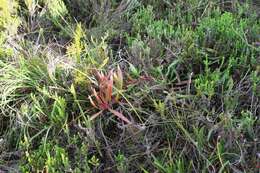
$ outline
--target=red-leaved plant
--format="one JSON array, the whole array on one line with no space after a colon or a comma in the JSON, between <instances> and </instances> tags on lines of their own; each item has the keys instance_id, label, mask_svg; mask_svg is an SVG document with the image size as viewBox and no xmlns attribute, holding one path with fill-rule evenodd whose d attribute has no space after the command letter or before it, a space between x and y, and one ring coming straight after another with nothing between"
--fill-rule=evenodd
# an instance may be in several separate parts
<instances>
[{"instance_id":1,"label":"red-leaved plant","mask_svg":"<svg viewBox=\"0 0 260 173\"><path fill-rule=\"evenodd\" d=\"M109 111L122 120L128 124L131 124L131 121L128 119L121 113L117 111L112 109L112 105L119 102L120 93L118 91L122 90L123 88L123 77L122 72L119 66L118 66L116 71L115 72L112 70L106 75L101 72L96 72L97 79L98 85L97 84L98 91L95 90L97 89L92 88L92 95L88 97L91 103L96 109L100 110L99 112L90 117L90 120L93 120L100 115L105 111ZM113 95L113 88L115 88L117 92L115 93L117 94ZM93 97L95 98L93 100L92 96Z\"/></svg>"}]
</instances>

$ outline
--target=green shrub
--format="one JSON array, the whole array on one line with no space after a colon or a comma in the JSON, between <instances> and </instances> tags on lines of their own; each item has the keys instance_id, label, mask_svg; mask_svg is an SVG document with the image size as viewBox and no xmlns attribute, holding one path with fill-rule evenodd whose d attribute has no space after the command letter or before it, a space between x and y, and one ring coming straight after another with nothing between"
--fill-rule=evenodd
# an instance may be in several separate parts
<instances>
[{"instance_id":1,"label":"green shrub","mask_svg":"<svg viewBox=\"0 0 260 173\"><path fill-rule=\"evenodd\" d=\"M255 50L249 45L246 34L248 29L252 31L249 32L255 32L259 26L256 22L251 26L251 30L249 27L251 22L247 19L237 19L234 14L227 12L221 14L216 10L215 15L202 19L198 28L197 29L198 45L204 47L207 52L213 52L213 56L223 56L227 57L232 56L244 58L244 56L250 56Z\"/></svg>"},{"instance_id":2,"label":"green shrub","mask_svg":"<svg viewBox=\"0 0 260 173\"><path fill-rule=\"evenodd\" d=\"M40 145L37 150L32 151L26 151L26 156L24 162L20 167L21 171L25 173L26 172L36 172L43 171L56 173L66 171L70 171L70 167L68 157L68 153L61 147L50 142L48 142L48 143Z\"/></svg>"},{"instance_id":3,"label":"green shrub","mask_svg":"<svg viewBox=\"0 0 260 173\"><path fill-rule=\"evenodd\" d=\"M138 35L138 34L142 35L146 35L152 38L160 40L164 38L165 39L169 39L173 36L174 30L172 25L166 20L160 19L162 20L157 20L155 17L154 11L151 5L147 7L143 7L138 10L133 16L131 19L133 26L132 32L134 35Z\"/></svg>"},{"instance_id":4,"label":"green shrub","mask_svg":"<svg viewBox=\"0 0 260 173\"><path fill-rule=\"evenodd\" d=\"M0 58L4 58L9 57L13 54L13 52L12 48L8 45L6 43L7 36L8 37L12 36L17 33L17 29L21 22L17 14L17 10L18 6L17 2L14 0L7 1L5 0L1 0L0 3Z\"/></svg>"}]
</instances>

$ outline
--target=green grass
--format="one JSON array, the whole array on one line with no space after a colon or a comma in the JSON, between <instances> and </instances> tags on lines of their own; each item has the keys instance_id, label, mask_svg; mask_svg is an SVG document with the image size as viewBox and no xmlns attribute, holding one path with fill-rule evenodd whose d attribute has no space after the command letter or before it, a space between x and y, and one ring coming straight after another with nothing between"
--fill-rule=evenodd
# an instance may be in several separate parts
<instances>
[{"instance_id":1,"label":"green grass","mask_svg":"<svg viewBox=\"0 0 260 173\"><path fill-rule=\"evenodd\" d=\"M96 1L88 0L0 0L0 171L15 172L76 172L137 172L150 173L154 172L169 173L204 172L243 172L248 173L259 172L260 156L259 136L260 84L260 22L259 5L253 1L239 1L165 0L161 1L151 0L100 0Z\"/></svg>"}]
</instances>

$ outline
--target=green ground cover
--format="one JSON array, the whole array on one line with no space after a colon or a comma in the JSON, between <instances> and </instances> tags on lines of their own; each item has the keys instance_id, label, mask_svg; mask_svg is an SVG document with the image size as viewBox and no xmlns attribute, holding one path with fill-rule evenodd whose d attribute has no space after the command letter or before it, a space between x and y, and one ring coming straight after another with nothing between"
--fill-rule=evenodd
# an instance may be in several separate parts
<instances>
[{"instance_id":1,"label":"green ground cover","mask_svg":"<svg viewBox=\"0 0 260 173\"><path fill-rule=\"evenodd\" d=\"M260 27L260 5L257 1L189 0L17 0L0 0L0 171L29 173L33 172L54 173L72 172L76 173L85 172L154 173L221 172L226 173L233 172L250 173L259 172L260 160Z\"/></svg>"}]
</instances>

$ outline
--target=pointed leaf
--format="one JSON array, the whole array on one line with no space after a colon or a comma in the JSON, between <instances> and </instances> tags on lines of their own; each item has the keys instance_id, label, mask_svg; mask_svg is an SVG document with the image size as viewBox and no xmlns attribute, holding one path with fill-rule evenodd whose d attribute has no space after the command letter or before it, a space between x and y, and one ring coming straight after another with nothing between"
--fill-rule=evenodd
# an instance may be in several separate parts
<instances>
[{"instance_id":1,"label":"pointed leaf","mask_svg":"<svg viewBox=\"0 0 260 173\"><path fill-rule=\"evenodd\" d=\"M124 121L128 124L132 124L131 121L126 118L123 114L119 112L109 108L109 111L119 118Z\"/></svg>"},{"instance_id":2,"label":"pointed leaf","mask_svg":"<svg viewBox=\"0 0 260 173\"><path fill-rule=\"evenodd\" d=\"M113 84L113 78L112 75L107 83L106 94L106 101L109 102L112 100L112 96Z\"/></svg>"},{"instance_id":3,"label":"pointed leaf","mask_svg":"<svg viewBox=\"0 0 260 173\"><path fill-rule=\"evenodd\" d=\"M102 109L101 111L100 111L95 114L91 116L89 120L91 121L98 117L103 111Z\"/></svg>"},{"instance_id":4,"label":"pointed leaf","mask_svg":"<svg viewBox=\"0 0 260 173\"><path fill-rule=\"evenodd\" d=\"M93 90L92 88L93 94L95 96L96 100L98 102L98 106L99 108L101 104L102 106L102 100L101 99L94 88Z\"/></svg>"},{"instance_id":5,"label":"pointed leaf","mask_svg":"<svg viewBox=\"0 0 260 173\"><path fill-rule=\"evenodd\" d=\"M92 96L87 97L89 98L90 102L92 105L94 107L98 109L97 105L96 105L91 97Z\"/></svg>"}]
</instances>

